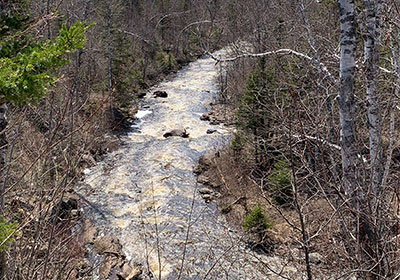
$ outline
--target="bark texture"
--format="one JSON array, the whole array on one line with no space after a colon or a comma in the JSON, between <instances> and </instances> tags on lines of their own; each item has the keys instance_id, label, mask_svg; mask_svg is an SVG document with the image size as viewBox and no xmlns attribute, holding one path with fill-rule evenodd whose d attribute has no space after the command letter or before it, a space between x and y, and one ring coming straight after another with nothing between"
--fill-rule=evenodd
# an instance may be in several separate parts
<instances>
[{"instance_id":1,"label":"bark texture","mask_svg":"<svg viewBox=\"0 0 400 280\"><path fill-rule=\"evenodd\" d=\"M5 197L4 199L5 188L5 184L6 160L7 143L8 144L6 137L5 130L7 126L7 104L3 102L0 106L0 215L4 217ZM5 274L6 268L6 255L4 251L0 253L0 279L3 279Z\"/></svg>"},{"instance_id":2,"label":"bark texture","mask_svg":"<svg viewBox=\"0 0 400 280\"><path fill-rule=\"evenodd\" d=\"M356 163L355 119L354 92L354 81L356 48L355 25L355 6L353 0L339 0L340 20L340 28L341 32L340 39L340 66L339 103L339 108L341 132L341 142L342 164L344 183L344 191L348 197L354 197L357 188Z\"/></svg>"},{"instance_id":3,"label":"bark texture","mask_svg":"<svg viewBox=\"0 0 400 280\"><path fill-rule=\"evenodd\" d=\"M369 143L371 171L371 192L375 198L379 195L381 182L383 177L383 155L381 133L382 135L382 121L380 109L380 103L378 89L378 74L379 53L378 49L379 31L378 9L375 0L364 0L366 27L367 32L364 41L365 41L364 50L366 81L367 111L367 115L369 134Z\"/></svg>"},{"instance_id":4,"label":"bark texture","mask_svg":"<svg viewBox=\"0 0 400 280\"><path fill-rule=\"evenodd\" d=\"M7 141L6 139L5 130L7 126L7 107L6 103L2 103L1 105L0 103L0 215L4 215L4 194L5 190L4 181L5 176L4 176L6 160Z\"/></svg>"},{"instance_id":5,"label":"bark texture","mask_svg":"<svg viewBox=\"0 0 400 280\"><path fill-rule=\"evenodd\" d=\"M381 245L381 219L379 206L382 194L382 185L384 170L384 165L382 141L382 128L381 105L378 82L379 70L379 51L380 29L380 14L383 2L374 0L364 0L366 33L364 37L364 53L367 111L367 120L369 135L370 169L370 188L362 190L363 200L361 212L360 239L363 257L365 262L371 267L374 274L367 276L372 279L376 279L376 275L384 275L385 266L384 259L381 255L382 250Z\"/></svg>"}]
</instances>

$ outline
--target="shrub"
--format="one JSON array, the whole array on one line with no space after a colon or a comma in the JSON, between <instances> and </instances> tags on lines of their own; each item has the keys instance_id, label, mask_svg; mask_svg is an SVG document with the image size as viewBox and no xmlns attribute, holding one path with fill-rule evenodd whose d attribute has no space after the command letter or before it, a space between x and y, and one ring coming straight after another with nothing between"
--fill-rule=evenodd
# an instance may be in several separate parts
<instances>
[{"instance_id":1,"label":"shrub","mask_svg":"<svg viewBox=\"0 0 400 280\"><path fill-rule=\"evenodd\" d=\"M244 138L241 132L240 131L235 134L230 146L231 150L235 152L239 152L243 149L244 145Z\"/></svg>"},{"instance_id":2,"label":"shrub","mask_svg":"<svg viewBox=\"0 0 400 280\"><path fill-rule=\"evenodd\" d=\"M244 219L243 223L242 224L245 229L255 231L259 233L263 232L263 231L272 227L272 223L269 218L268 216L260 205L256 205L258 206L252 210Z\"/></svg>"},{"instance_id":3,"label":"shrub","mask_svg":"<svg viewBox=\"0 0 400 280\"><path fill-rule=\"evenodd\" d=\"M0 216L0 252L2 252L8 249L9 248L9 244L15 242L15 233L18 226L18 223L14 222L7 223L4 219L4 218Z\"/></svg>"},{"instance_id":4,"label":"shrub","mask_svg":"<svg viewBox=\"0 0 400 280\"><path fill-rule=\"evenodd\" d=\"M160 68L164 69L165 70L169 70L173 68L177 63L175 58L173 54L160 51L156 53L156 60Z\"/></svg>"},{"instance_id":5,"label":"shrub","mask_svg":"<svg viewBox=\"0 0 400 280\"><path fill-rule=\"evenodd\" d=\"M269 180L269 187L272 194L273 199L277 204L281 205L285 205L289 203L293 200L293 194L291 177L289 165L286 160L280 160L275 163L272 171L268 178Z\"/></svg>"}]
</instances>

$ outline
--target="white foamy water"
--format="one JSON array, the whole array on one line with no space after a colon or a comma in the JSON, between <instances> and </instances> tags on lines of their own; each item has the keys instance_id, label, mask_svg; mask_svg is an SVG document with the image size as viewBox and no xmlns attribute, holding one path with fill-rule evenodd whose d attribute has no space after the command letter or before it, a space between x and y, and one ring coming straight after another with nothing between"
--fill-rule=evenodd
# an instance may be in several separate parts
<instances>
[{"instance_id":1,"label":"white foamy water","mask_svg":"<svg viewBox=\"0 0 400 280\"><path fill-rule=\"evenodd\" d=\"M137 119L141 119L148 115L152 113L154 111L146 110L139 110L135 115L135 116Z\"/></svg>"}]
</instances>

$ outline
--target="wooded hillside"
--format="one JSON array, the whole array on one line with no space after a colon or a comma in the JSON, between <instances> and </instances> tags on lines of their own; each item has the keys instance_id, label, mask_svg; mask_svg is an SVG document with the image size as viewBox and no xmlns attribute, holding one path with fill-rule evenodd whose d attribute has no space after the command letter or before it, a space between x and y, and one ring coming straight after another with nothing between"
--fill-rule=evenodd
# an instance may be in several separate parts
<instances>
[{"instance_id":1,"label":"wooded hillside","mask_svg":"<svg viewBox=\"0 0 400 280\"><path fill-rule=\"evenodd\" d=\"M2 0L0 7L0 279L85 279L92 271L82 265L87 249L80 236L82 218L79 205L87 202L74 191L74 186L84 177L84 170L102 160L105 154L117 149L123 141L120 136L128 132L142 98L150 87L171 76L184 66L200 57L211 56L220 68L218 103L214 108L236 131L230 145L215 156L213 176L225 184L231 184L231 193L220 189L219 208L231 223L245 232L251 249L282 256L290 262L298 264L307 279L400 279L398 170L400 158L398 135L400 71L400 3L396 0L300 0L264 1L250 0ZM213 55L213 51L227 47L227 56Z\"/></svg>"}]
</instances>

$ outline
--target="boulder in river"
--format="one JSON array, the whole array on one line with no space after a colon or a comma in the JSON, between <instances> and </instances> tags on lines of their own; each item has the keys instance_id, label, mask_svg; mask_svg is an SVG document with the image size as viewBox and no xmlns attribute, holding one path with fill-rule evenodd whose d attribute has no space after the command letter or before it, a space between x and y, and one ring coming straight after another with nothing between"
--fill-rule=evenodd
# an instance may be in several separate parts
<instances>
[{"instance_id":1,"label":"boulder in river","mask_svg":"<svg viewBox=\"0 0 400 280\"><path fill-rule=\"evenodd\" d=\"M215 119L214 119L210 121L210 124L213 125L217 125L221 124L221 120Z\"/></svg>"},{"instance_id":2,"label":"boulder in river","mask_svg":"<svg viewBox=\"0 0 400 280\"><path fill-rule=\"evenodd\" d=\"M207 203L211 202L212 198L213 197L209 194L203 194L202 197L205 201Z\"/></svg>"},{"instance_id":3,"label":"boulder in river","mask_svg":"<svg viewBox=\"0 0 400 280\"><path fill-rule=\"evenodd\" d=\"M143 271L143 266L136 263L132 263L128 261L125 255L122 251L122 245L118 239L110 235L106 235L96 239L93 245L94 249L98 255L104 256L99 268L99 273L100 279L117 280L126 280L143 279L139 277Z\"/></svg>"},{"instance_id":4,"label":"boulder in river","mask_svg":"<svg viewBox=\"0 0 400 280\"><path fill-rule=\"evenodd\" d=\"M213 192L211 189L207 188L201 188L200 190L199 188L199 193L202 194L212 194Z\"/></svg>"},{"instance_id":5,"label":"boulder in river","mask_svg":"<svg viewBox=\"0 0 400 280\"><path fill-rule=\"evenodd\" d=\"M153 97L156 98L158 97L163 98L167 98L168 96L167 92L165 91L156 91L153 93Z\"/></svg>"},{"instance_id":6,"label":"boulder in river","mask_svg":"<svg viewBox=\"0 0 400 280\"><path fill-rule=\"evenodd\" d=\"M202 188L198 190L200 191L199 192L202 197L202 198L206 200L206 202L209 201L211 201L214 195L214 193L211 189L207 188Z\"/></svg>"},{"instance_id":7,"label":"boulder in river","mask_svg":"<svg viewBox=\"0 0 400 280\"><path fill-rule=\"evenodd\" d=\"M189 137L189 133L187 133L186 129L182 128L178 128L180 129L174 129L167 132L162 136L166 138L176 136L180 137L187 138Z\"/></svg>"},{"instance_id":8,"label":"boulder in river","mask_svg":"<svg viewBox=\"0 0 400 280\"><path fill-rule=\"evenodd\" d=\"M140 92L142 93L138 93L137 96L139 99L144 98L145 97L147 93L145 92Z\"/></svg>"},{"instance_id":9,"label":"boulder in river","mask_svg":"<svg viewBox=\"0 0 400 280\"><path fill-rule=\"evenodd\" d=\"M211 119L211 115L213 115L213 112L206 112L202 114L200 118L200 120L205 121L210 121Z\"/></svg>"},{"instance_id":10,"label":"boulder in river","mask_svg":"<svg viewBox=\"0 0 400 280\"><path fill-rule=\"evenodd\" d=\"M208 129L206 133L208 134L212 134L218 131L215 129Z\"/></svg>"}]
</instances>

